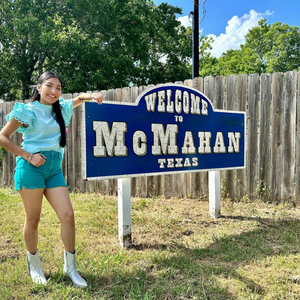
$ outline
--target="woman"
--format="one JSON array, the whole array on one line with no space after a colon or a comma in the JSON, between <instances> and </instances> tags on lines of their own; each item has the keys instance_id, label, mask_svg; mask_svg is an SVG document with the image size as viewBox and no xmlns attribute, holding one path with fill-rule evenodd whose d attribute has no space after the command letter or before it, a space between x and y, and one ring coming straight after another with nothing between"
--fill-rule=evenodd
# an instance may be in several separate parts
<instances>
[{"instance_id":1,"label":"woman","mask_svg":"<svg viewBox=\"0 0 300 300\"><path fill-rule=\"evenodd\" d=\"M103 97L101 93L84 93L73 99L67 100L61 99L62 89L62 83L57 74L48 71L42 74L39 79L30 103L16 103L11 113L6 116L8 122L0 132L0 145L17 156L17 163L15 171L15 188L20 194L25 211L25 221L23 234L27 250L27 264L29 273L35 283L45 285L47 281L43 273L38 252L38 231L43 195L53 208L61 223L61 236L64 246L64 271L70 278L75 286L86 288L88 283L78 274L76 267L75 238L75 229L74 214L67 187L61 168L61 163L66 143L66 126L69 125L73 109L86 100L92 100L98 104L102 103ZM9 137L16 131L23 133L22 147L15 144Z\"/></svg>"}]
</instances>

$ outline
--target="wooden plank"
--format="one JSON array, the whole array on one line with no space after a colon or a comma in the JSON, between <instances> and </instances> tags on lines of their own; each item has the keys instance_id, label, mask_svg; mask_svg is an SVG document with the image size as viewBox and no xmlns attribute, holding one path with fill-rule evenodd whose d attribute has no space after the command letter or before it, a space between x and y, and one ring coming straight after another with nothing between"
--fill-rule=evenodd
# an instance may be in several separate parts
<instances>
[{"instance_id":1,"label":"wooden plank","mask_svg":"<svg viewBox=\"0 0 300 300\"><path fill-rule=\"evenodd\" d=\"M227 75L226 86L226 96L227 110L233 111L236 110L236 76L234 75L229 75L228 77ZM228 195L230 199L234 200L235 196L235 178L236 170L227 170L229 171L225 171L224 177L226 184Z\"/></svg>"},{"instance_id":2,"label":"wooden plank","mask_svg":"<svg viewBox=\"0 0 300 300\"><path fill-rule=\"evenodd\" d=\"M223 109L224 107L225 86L225 80L224 76L217 76L215 80L215 95L213 103L214 109Z\"/></svg>"},{"instance_id":3,"label":"wooden plank","mask_svg":"<svg viewBox=\"0 0 300 300\"><path fill-rule=\"evenodd\" d=\"M115 94L113 89L110 89L107 91L106 98L103 99L106 101L114 101L114 96Z\"/></svg>"},{"instance_id":4,"label":"wooden plank","mask_svg":"<svg viewBox=\"0 0 300 300\"><path fill-rule=\"evenodd\" d=\"M295 174L295 202L298 207L300 204L300 150L296 151L296 155ZM298 89L296 94L297 106L297 118L296 137L295 141L296 145L300 145L300 105L299 100L300 102L300 72L298 72Z\"/></svg>"},{"instance_id":5,"label":"wooden plank","mask_svg":"<svg viewBox=\"0 0 300 300\"><path fill-rule=\"evenodd\" d=\"M285 73L285 87L286 95L284 103L283 128L283 179L282 196L285 201L290 200L294 198L294 180L295 160L296 146L295 142L296 132L296 94L297 76L297 72L292 71Z\"/></svg>"},{"instance_id":6,"label":"wooden plank","mask_svg":"<svg viewBox=\"0 0 300 300\"><path fill-rule=\"evenodd\" d=\"M215 79L215 96L213 100L213 105L214 109L218 109L223 110L225 106L226 101L225 100L225 77L223 76L217 76ZM223 185L226 180L226 171L222 171L224 170L220 171L220 179L222 183L221 185Z\"/></svg>"},{"instance_id":7,"label":"wooden plank","mask_svg":"<svg viewBox=\"0 0 300 300\"><path fill-rule=\"evenodd\" d=\"M260 110L259 133L259 180L259 192L261 197L268 197L268 191L270 188L270 177L271 167L270 163L271 159L271 145L270 126L271 118L270 120L271 113L270 109L272 96L271 91L272 76L269 74L261 74L260 93Z\"/></svg>"},{"instance_id":8,"label":"wooden plank","mask_svg":"<svg viewBox=\"0 0 300 300\"><path fill-rule=\"evenodd\" d=\"M74 191L75 185L75 161L76 159L74 153L74 142L75 144L74 137L75 133L73 132L76 130L75 126L75 122L73 122L73 120L74 114L71 119L71 121L68 127L69 128L66 146L65 150L67 150L67 151L66 155L65 153L67 166L66 167L67 172L66 173L67 179L67 183L70 188L70 191ZM71 94L65 94L64 97L66 99L73 99L73 95Z\"/></svg>"},{"instance_id":9,"label":"wooden plank","mask_svg":"<svg viewBox=\"0 0 300 300\"><path fill-rule=\"evenodd\" d=\"M247 100L247 88L248 78L247 74L241 74L237 76L237 110L246 112ZM237 178L236 181L235 193L236 193L238 199L240 199L245 195L246 187L246 177L245 179L246 174L245 169L238 169L236 173Z\"/></svg>"},{"instance_id":10,"label":"wooden plank","mask_svg":"<svg viewBox=\"0 0 300 300\"><path fill-rule=\"evenodd\" d=\"M281 200L282 171L283 149L282 145L283 143L282 139L283 117L283 81L284 73L274 73L272 77L272 114L271 121L272 119L271 128L271 163L272 167L271 180L271 185L270 192L271 200L276 202Z\"/></svg>"},{"instance_id":11,"label":"wooden plank","mask_svg":"<svg viewBox=\"0 0 300 300\"><path fill-rule=\"evenodd\" d=\"M259 74L251 74L249 77L249 90L248 107L249 107L248 111L247 148L247 165L246 169L247 175L247 193L252 200L255 196L256 188L257 184L258 152L258 114L259 92Z\"/></svg>"},{"instance_id":12,"label":"wooden plank","mask_svg":"<svg viewBox=\"0 0 300 300\"><path fill-rule=\"evenodd\" d=\"M82 176L81 149L81 138L82 114L82 106L76 107L73 113L73 120L75 127L74 133L75 135L73 138L74 143L73 152L74 150L75 164L75 191L78 192L82 189L83 179L82 181Z\"/></svg>"},{"instance_id":13,"label":"wooden plank","mask_svg":"<svg viewBox=\"0 0 300 300\"><path fill-rule=\"evenodd\" d=\"M131 99L131 92L129 87L126 87L122 89L122 100L120 101L124 102L129 103L127 102L132 102Z\"/></svg>"}]
</instances>

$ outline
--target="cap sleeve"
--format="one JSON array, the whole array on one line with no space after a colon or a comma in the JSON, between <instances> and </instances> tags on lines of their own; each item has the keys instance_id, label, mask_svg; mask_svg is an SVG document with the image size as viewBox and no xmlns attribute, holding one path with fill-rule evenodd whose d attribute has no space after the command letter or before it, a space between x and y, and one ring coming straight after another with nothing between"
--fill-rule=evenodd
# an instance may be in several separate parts
<instances>
[{"instance_id":1,"label":"cap sleeve","mask_svg":"<svg viewBox=\"0 0 300 300\"><path fill-rule=\"evenodd\" d=\"M62 109L62 114L65 121L66 126L68 126L70 123L71 118L73 111L73 99L70 99L66 100L62 98L59 99L59 104L61 105Z\"/></svg>"},{"instance_id":2,"label":"cap sleeve","mask_svg":"<svg viewBox=\"0 0 300 300\"><path fill-rule=\"evenodd\" d=\"M8 122L11 118L13 118L24 125L28 125L27 127L21 126L16 131L23 134L27 134L33 131L33 124L36 118L36 117L32 108L29 104L28 104L17 102L14 106L12 111L7 115L6 114L5 118Z\"/></svg>"}]
</instances>

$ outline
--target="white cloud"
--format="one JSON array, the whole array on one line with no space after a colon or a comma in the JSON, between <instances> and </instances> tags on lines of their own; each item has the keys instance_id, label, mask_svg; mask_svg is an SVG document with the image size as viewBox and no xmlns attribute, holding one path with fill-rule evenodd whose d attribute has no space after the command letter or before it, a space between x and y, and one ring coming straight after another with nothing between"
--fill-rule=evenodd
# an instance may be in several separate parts
<instances>
[{"instance_id":1,"label":"white cloud","mask_svg":"<svg viewBox=\"0 0 300 300\"><path fill-rule=\"evenodd\" d=\"M234 16L228 21L225 31L225 33L222 33L218 36L211 34L207 35L213 37L215 43L212 43L212 47L211 54L216 57L220 57L223 53L230 49L239 49L241 44L245 44L245 36L251 28L256 27L261 19L268 15L274 14L269 11L269 10L264 13L259 13L254 10L250 10L249 14L244 14L242 17Z\"/></svg>"},{"instance_id":2,"label":"white cloud","mask_svg":"<svg viewBox=\"0 0 300 300\"><path fill-rule=\"evenodd\" d=\"M180 17L176 20L180 21L182 26L187 27L192 27L192 19L188 16L182 16L184 17Z\"/></svg>"},{"instance_id":3,"label":"white cloud","mask_svg":"<svg viewBox=\"0 0 300 300\"><path fill-rule=\"evenodd\" d=\"M212 56L219 57L225 52L230 49L239 49L241 44L245 44L245 36L250 29L258 25L258 21L266 16L274 14L268 10L264 13L259 13L254 10L250 10L249 14L244 14L242 17L234 16L226 23L228 24L225 29L225 33L222 33L218 36L211 34L207 34L214 39L214 43L212 43L212 48L211 52ZM182 25L186 27L192 26L192 19L188 16L184 16L178 18ZM200 28L200 32L202 31Z\"/></svg>"}]
</instances>

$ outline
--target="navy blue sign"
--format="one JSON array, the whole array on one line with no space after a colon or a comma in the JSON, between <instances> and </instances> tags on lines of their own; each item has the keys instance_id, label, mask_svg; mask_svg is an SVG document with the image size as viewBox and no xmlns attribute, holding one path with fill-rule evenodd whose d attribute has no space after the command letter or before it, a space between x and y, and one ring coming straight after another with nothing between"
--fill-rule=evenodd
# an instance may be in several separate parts
<instances>
[{"instance_id":1,"label":"navy blue sign","mask_svg":"<svg viewBox=\"0 0 300 300\"><path fill-rule=\"evenodd\" d=\"M193 172L201 170L214 170L243 168L245 164L245 113L214 110L210 101L205 95L194 89L180 85L162 85L147 90L140 95L134 103L104 102L101 106L91 102L86 102L83 111L83 175L85 179L100 179L155 175L183 172Z\"/></svg>"}]
</instances>

